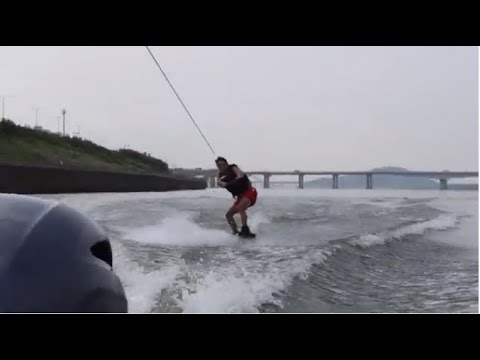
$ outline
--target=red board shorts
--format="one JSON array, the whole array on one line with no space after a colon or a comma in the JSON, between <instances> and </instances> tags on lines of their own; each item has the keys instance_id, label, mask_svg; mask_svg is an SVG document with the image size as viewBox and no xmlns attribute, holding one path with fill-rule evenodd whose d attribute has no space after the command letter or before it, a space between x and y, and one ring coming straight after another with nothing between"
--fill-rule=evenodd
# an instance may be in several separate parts
<instances>
[{"instance_id":1,"label":"red board shorts","mask_svg":"<svg viewBox=\"0 0 480 360\"><path fill-rule=\"evenodd\" d=\"M242 194L237 197L234 203L234 206L237 206L242 198L245 197L247 197L250 201L251 202L250 207L254 206L256 202L257 198L257 192L255 188L253 187L251 187Z\"/></svg>"}]
</instances>

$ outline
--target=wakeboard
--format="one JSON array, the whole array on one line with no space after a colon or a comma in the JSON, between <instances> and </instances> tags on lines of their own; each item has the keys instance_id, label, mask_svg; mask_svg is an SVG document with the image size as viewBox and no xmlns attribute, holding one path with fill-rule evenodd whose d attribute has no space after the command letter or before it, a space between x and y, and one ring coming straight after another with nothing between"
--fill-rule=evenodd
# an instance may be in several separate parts
<instances>
[{"instance_id":1,"label":"wakeboard","mask_svg":"<svg viewBox=\"0 0 480 360\"><path fill-rule=\"evenodd\" d=\"M252 239L256 238L256 234L251 233L247 235L242 235L238 234L237 236L240 238L247 239Z\"/></svg>"}]
</instances>

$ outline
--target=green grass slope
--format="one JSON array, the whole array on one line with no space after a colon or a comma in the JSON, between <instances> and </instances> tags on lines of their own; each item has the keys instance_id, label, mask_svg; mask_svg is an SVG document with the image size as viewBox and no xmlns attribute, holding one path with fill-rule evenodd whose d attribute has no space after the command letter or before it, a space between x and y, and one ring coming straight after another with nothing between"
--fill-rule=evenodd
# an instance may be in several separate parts
<instances>
[{"instance_id":1,"label":"green grass slope","mask_svg":"<svg viewBox=\"0 0 480 360\"><path fill-rule=\"evenodd\" d=\"M37 165L87 169L142 173L169 173L168 164L161 160L130 149L110 150L87 140L74 137L65 137L47 132L19 126L8 120L1 120L0 125L0 163L9 164Z\"/></svg>"}]
</instances>

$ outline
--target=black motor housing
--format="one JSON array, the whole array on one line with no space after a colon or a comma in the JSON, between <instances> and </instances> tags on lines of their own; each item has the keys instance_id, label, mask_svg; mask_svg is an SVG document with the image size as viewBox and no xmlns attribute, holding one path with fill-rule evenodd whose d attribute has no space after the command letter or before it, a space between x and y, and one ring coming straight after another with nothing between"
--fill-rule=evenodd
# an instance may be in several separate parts
<instances>
[{"instance_id":1,"label":"black motor housing","mask_svg":"<svg viewBox=\"0 0 480 360\"><path fill-rule=\"evenodd\" d=\"M0 194L0 312L24 312L35 313L39 312L98 313L112 312L121 313L129 311L124 290L120 280L114 272L111 245L107 236L99 226L79 212L61 203L25 196Z\"/></svg>"}]
</instances>

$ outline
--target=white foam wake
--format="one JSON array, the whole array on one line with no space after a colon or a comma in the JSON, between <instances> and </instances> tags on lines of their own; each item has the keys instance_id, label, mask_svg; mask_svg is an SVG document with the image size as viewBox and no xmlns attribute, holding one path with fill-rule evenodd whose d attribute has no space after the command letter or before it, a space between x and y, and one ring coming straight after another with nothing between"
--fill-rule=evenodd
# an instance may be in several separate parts
<instances>
[{"instance_id":1,"label":"white foam wake","mask_svg":"<svg viewBox=\"0 0 480 360\"><path fill-rule=\"evenodd\" d=\"M255 232L261 225L270 224L271 221L269 217L267 217L264 213L260 212L256 212L251 216L249 218L248 223L253 232Z\"/></svg>"},{"instance_id":2,"label":"white foam wake","mask_svg":"<svg viewBox=\"0 0 480 360\"><path fill-rule=\"evenodd\" d=\"M124 234L124 238L147 244L160 245L187 246L231 246L238 243L238 239L227 231L229 225L225 224L225 231L216 229L206 229L195 223L191 218L191 214L184 212L165 218L158 224L129 230L125 229L120 229ZM251 217L250 222L252 231L255 231L262 224L269 223L269 219L259 212Z\"/></svg>"},{"instance_id":3,"label":"white foam wake","mask_svg":"<svg viewBox=\"0 0 480 360\"><path fill-rule=\"evenodd\" d=\"M170 294L179 294L172 297L181 311L189 313L225 313L258 312L261 304L266 302L281 305L275 293L286 290L296 276L306 276L311 266L323 262L329 254L326 250L300 247L275 247L255 246L255 256L245 255L239 248L244 248L237 238L224 231L204 228L194 223L184 212L165 219L157 225L124 231L123 238L149 244L188 247L222 246L222 248L211 252L214 267L195 267L195 271L185 264L147 273L142 267L130 261L119 250L120 263L117 271L125 284L132 312L149 312L154 306L162 290L166 288ZM264 215L256 215L251 218L252 228L270 222Z\"/></svg>"},{"instance_id":4,"label":"white foam wake","mask_svg":"<svg viewBox=\"0 0 480 360\"><path fill-rule=\"evenodd\" d=\"M184 213L166 218L158 224L126 231L124 237L141 243L161 245L188 246L212 246L231 245L235 243L237 239L226 231L211 229L205 229L195 223Z\"/></svg>"},{"instance_id":5,"label":"white foam wake","mask_svg":"<svg viewBox=\"0 0 480 360\"><path fill-rule=\"evenodd\" d=\"M143 313L150 312L154 306L158 295L164 289L170 286L181 272L181 267L176 265L169 266L163 269L149 272L135 262L129 259L126 249L120 244L113 241L112 246L114 254L114 270L120 278L128 300L129 313Z\"/></svg>"},{"instance_id":6,"label":"white foam wake","mask_svg":"<svg viewBox=\"0 0 480 360\"><path fill-rule=\"evenodd\" d=\"M410 235L422 235L426 232L432 230L441 231L455 228L458 224L459 221L457 217L445 214L433 219L408 225L389 232L377 234L369 234L361 236L350 241L350 244L361 247L366 247L383 244L388 241L398 239Z\"/></svg>"},{"instance_id":7,"label":"white foam wake","mask_svg":"<svg viewBox=\"0 0 480 360\"><path fill-rule=\"evenodd\" d=\"M191 284L184 290L182 298L177 300L180 307L187 313L238 313L259 312L260 304L269 303L282 306L280 299L276 294L287 289L295 277L305 278L312 265L322 263L330 255L328 251L322 250L311 250L307 256L298 256L298 252L291 250L290 256L284 253L276 255L272 253L268 262L257 264L246 269L237 261L229 266L216 269L211 271L204 276L198 278L195 284ZM254 260L246 260L246 262Z\"/></svg>"}]
</instances>

